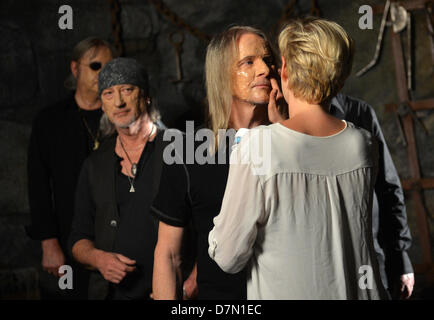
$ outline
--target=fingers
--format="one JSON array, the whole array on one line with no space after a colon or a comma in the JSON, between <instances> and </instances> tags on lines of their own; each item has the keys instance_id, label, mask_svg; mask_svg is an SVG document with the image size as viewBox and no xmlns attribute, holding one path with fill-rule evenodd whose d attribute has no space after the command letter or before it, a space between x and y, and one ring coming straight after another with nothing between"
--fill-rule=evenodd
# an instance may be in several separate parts
<instances>
[{"instance_id":1,"label":"fingers","mask_svg":"<svg viewBox=\"0 0 434 320\"><path fill-rule=\"evenodd\" d=\"M126 266L125 269L125 271L129 273L135 271L136 267L134 266Z\"/></svg>"},{"instance_id":2,"label":"fingers","mask_svg":"<svg viewBox=\"0 0 434 320\"><path fill-rule=\"evenodd\" d=\"M401 299L409 299L411 297L413 289L413 286L408 284L404 284L401 288Z\"/></svg>"},{"instance_id":3,"label":"fingers","mask_svg":"<svg viewBox=\"0 0 434 320\"><path fill-rule=\"evenodd\" d=\"M405 274L401 276L400 281L401 279L400 288L400 298L403 299L409 299L412 294L414 285L414 274Z\"/></svg>"},{"instance_id":4,"label":"fingers","mask_svg":"<svg viewBox=\"0 0 434 320\"><path fill-rule=\"evenodd\" d=\"M197 284L195 280L194 281L190 281L189 278L184 282L183 289L183 300L188 300L195 299L197 295L198 291Z\"/></svg>"},{"instance_id":5,"label":"fingers","mask_svg":"<svg viewBox=\"0 0 434 320\"><path fill-rule=\"evenodd\" d=\"M115 255L119 260L125 264L129 265L133 265L136 264L136 261L128 258L120 254L115 254Z\"/></svg>"},{"instance_id":6,"label":"fingers","mask_svg":"<svg viewBox=\"0 0 434 320\"><path fill-rule=\"evenodd\" d=\"M405 287L401 288L401 294L400 298L403 299L410 299L408 298L412 295L411 294L408 287L407 286L403 286Z\"/></svg>"},{"instance_id":7,"label":"fingers","mask_svg":"<svg viewBox=\"0 0 434 320\"><path fill-rule=\"evenodd\" d=\"M101 273L106 280L118 284L123 280L127 274L136 270L136 261L117 253L104 252L103 254L99 256L98 268Z\"/></svg>"},{"instance_id":8,"label":"fingers","mask_svg":"<svg viewBox=\"0 0 434 320\"><path fill-rule=\"evenodd\" d=\"M121 270L124 271L128 272L132 272L137 268L134 266L136 263L136 261L128 258L120 254L116 254L116 258L118 258L120 263L122 263L122 266L120 266Z\"/></svg>"},{"instance_id":9,"label":"fingers","mask_svg":"<svg viewBox=\"0 0 434 320\"><path fill-rule=\"evenodd\" d=\"M51 267L47 268L44 268L44 270L45 270L50 274L57 277L58 275L58 269Z\"/></svg>"},{"instance_id":10,"label":"fingers","mask_svg":"<svg viewBox=\"0 0 434 320\"><path fill-rule=\"evenodd\" d=\"M186 291L185 286L184 284L183 289L183 300L188 300L189 298Z\"/></svg>"},{"instance_id":11,"label":"fingers","mask_svg":"<svg viewBox=\"0 0 434 320\"><path fill-rule=\"evenodd\" d=\"M59 273L59 269L61 265L58 266L44 265L42 267L45 271L54 276L59 277L63 275L63 273Z\"/></svg>"},{"instance_id":12,"label":"fingers","mask_svg":"<svg viewBox=\"0 0 434 320\"><path fill-rule=\"evenodd\" d=\"M269 110L271 108L276 108L276 101L277 89L274 89L274 87L270 93L268 108L269 106Z\"/></svg>"},{"instance_id":13,"label":"fingers","mask_svg":"<svg viewBox=\"0 0 434 320\"><path fill-rule=\"evenodd\" d=\"M276 97L278 90L276 89L272 89L269 100L268 109L268 117L271 123L275 123L284 120L277 107L276 102Z\"/></svg>"},{"instance_id":14,"label":"fingers","mask_svg":"<svg viewBox=\"0 0 434 320\"><path fill-rule=\"evenodd\" d=\"M112 271L108 273L105 277L106 280L114 283L118 284L123 280L126 275L126 272L121 271L117 270L112 270Z\"/></svg>"},{"instance_id":15,"label":"fingers","mask_svg":"<svg viewBox=\"0 0 434 320\"><path fill-rule=\"evenodd\" d=\"M132 272L137 268L131 264L135 264L135 261L128 258L119 254L111 254L105 264L105 268L101 272L106 280L117 284L121 282L125 277L128 273Z\"/></svg>"}]
</instances>

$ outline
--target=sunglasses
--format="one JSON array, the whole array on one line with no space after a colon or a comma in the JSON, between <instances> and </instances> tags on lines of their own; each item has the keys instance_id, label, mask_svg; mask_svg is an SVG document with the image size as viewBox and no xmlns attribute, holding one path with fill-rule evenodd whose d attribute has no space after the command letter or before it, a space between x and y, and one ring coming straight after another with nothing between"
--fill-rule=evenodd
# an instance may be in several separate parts
<instances>
[{"instance_id":1,"label":"sunglasses","mask_svg":"<svg viewBox=\"0 0 434 320\"><path fill-rule=\"evenodd\" d=\"M92 70L97 71L101 69L102 65L102 63L98 62L93 62L89 64L89 66Z\"/></svg>"},{"instance_id":2,"label":"sunglasses","mask_svg":"<svg viewBox=\"0 0 434 320\"><path fill-rule=\"evenodd\" d=\"M94 71L97 71L101 69L102 67L102 63L100 62L93 62L88 65L86 64L82 64L84 65L90 66L88 67ZM81 64L83 63L79 63Z\"/></svg>"}]
</instances>

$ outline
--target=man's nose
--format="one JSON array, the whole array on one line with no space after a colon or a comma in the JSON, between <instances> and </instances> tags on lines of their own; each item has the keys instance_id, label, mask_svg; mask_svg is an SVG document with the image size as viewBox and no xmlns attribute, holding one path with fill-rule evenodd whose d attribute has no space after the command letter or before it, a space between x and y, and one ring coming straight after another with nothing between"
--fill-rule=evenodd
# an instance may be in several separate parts
<instances>
[{"instance_id":1,"label":"man's nose","mask_svg":"<svg viewBox=\"0 0 434 320\"><path fill-rule=\"evenodd\" d=\"M269 76L270 72L270 68L269 66L264 60L260 59L258 61L258 68L257 72L258 76L265 76L265 77Z\"/></svg>"},{"instance_id":2,"label":"man's nose","mask_svg":"<svg viewBox=\"0 0 434 320\"><path fill-rule=\"evenodd\" d=\"M114 100L115 106L119 108L123 107L124 103L122 96L123 95L121 95L119 90L114 90Z\"/></svg>"}]
</instances>

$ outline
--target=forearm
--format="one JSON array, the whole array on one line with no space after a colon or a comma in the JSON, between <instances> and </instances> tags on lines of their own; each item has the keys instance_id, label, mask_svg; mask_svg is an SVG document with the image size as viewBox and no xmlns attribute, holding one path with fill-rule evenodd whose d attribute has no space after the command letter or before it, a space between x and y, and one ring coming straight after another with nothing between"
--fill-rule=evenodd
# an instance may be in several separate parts
<instances>
[{"instance_id":1,"label":"forearm","mask_svg":"<svg viewBox=\"0 0 434 320\"><path fill-rule=\"evenodd\" d=\"M153 294L155 300L174 300L181 297L180 293L181 291L182 275L180 266L181 264L179 255L168 252L159 247L158 244L155 250L153 279Z\"/></svg>"},{"instance_id":2,"label":"forearm","mask_svg":"<svg viewBox=\"0 0 434 320\"><path fill-rule=\"evenodd\" d=\"M41 128L32 131L28 150L27 167L27 188L30 211L31 223L26 229L28 235L35 240L44 240L60 236L53 206L53 193L51 181L51 176L49 168L50 164L48 157L47 145L43 143L39 144L41 131Z\"/></svg>"},{"instance_id":3,"label":"forearm","mask_svg":"<svg viewBox=\"0 0 434 320\"><path fill-rule=\"evenodd\" d=\"M60 252L64 252L63 251L57 238L48 238L50 239L41 240L41 247L43 252L48 252L54 250L60 250Z\"/></svg>"},{"instance_id":4,"label":"forearm","mask_svg":"<svg viewBox=\"0 0 434 320\"><path fill-rule=\"evenodd\" d=\"M49 238L47 239L41 240L41 243L42 249L48 248L54 246L60 246L58 239L59 238L54 237L53 238Z\"/></svg>"},{"instance_id":5,"label":"forearm","mask_svg":"<svg viewBox=\"0 0 434 320\"><path fill-rule=\"evenodd\" d=\"M86 266L91 269L98 269L98 257L103 251L96 248L95 247L93 242L87 239L81 239L74 244L72 248L72 253L75 259L80 263Z\"/></svg>"}]
</instances>

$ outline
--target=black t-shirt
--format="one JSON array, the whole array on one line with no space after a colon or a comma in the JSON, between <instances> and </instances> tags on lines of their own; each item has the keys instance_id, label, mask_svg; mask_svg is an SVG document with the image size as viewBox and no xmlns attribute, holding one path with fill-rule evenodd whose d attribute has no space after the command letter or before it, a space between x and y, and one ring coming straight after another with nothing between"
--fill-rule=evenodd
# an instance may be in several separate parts
<instances>
[{"instance_id":1,"label":"black t-shirt","mask_svg":"<svg viewBox=\"0 0 434 320\"><path fill-rule=\"evenodd\" d=\"M175 163L170 165L163 163L159 190L150 211L161 221L170 225L182 227L187 227L191 221L197 235L197 280L199 292L198 299L235 299L242 300L246 299L246 271L244 270L236 274L228 274L221 270L215 262L208 256L208 235L213 227L213 218L219 214L228 176L229 164L228 148L222 150L225 154L226 164L218 164L218 152L214 156L215 164L204 164L200 165L196 163L190 164L184 159L179 164ZM186 152L184 152L182 158L186 158ZM184 149L186 144L184 135Z\"/></svg>"}]
</instances>

